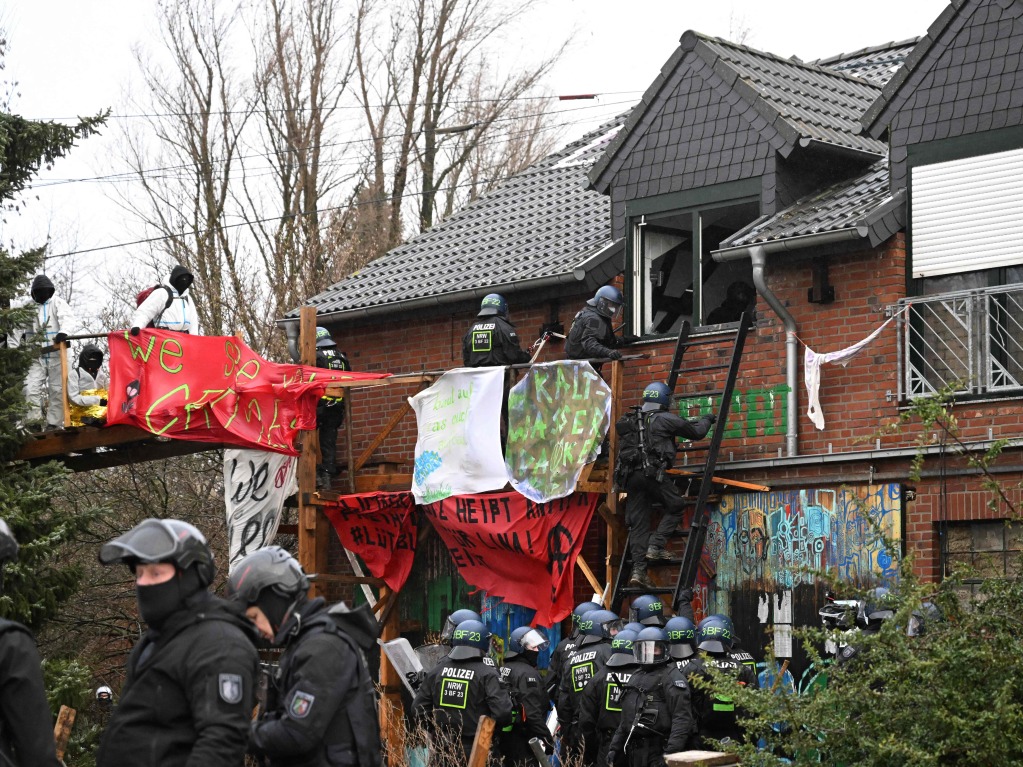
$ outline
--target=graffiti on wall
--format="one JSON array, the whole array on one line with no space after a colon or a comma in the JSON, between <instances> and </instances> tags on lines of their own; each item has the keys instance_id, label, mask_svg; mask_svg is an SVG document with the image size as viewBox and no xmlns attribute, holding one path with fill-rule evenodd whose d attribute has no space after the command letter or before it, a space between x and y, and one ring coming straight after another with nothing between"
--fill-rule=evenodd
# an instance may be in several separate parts
<instances>
[{"instance_id":1,"label":"graffiti on wall","mask_svg":"<svg viewBox=\"0 0 1023 767\"><path fill-rule=\"evenodd\" d=\"M717 589L727 589L754 584L764 589L787 588L815 581L814 571L832 571L842 580L859 583L895 576L898 565L884 545L883 536L895 541L901 540L902 520L901 488L897 483L856 488L830 489L812 489L724 495L712 517L707 531L706 551L717 572Z\"/></svg>"},{"instance_id":2,"label":"graffiti on wall","mask_svg":"<svg viewBox=\"0 0 1023 767\"><path fill-rule=\"evenodd\" d=\"M728 419L723 437L725 439L779 435L784 434L786 421L788 385L781 384L773 387L738 390L733 393ZM678 404L681 415L692 418L717 412L717 399L710 396L681 399Z\"/></svg>"}]
</instances>

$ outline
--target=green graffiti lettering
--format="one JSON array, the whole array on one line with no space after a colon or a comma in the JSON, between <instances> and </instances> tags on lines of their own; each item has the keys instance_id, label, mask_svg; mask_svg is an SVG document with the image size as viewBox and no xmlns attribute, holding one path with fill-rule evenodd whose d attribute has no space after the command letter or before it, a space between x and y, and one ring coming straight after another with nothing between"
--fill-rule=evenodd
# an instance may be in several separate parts
<instances>
[{"instance_id":1,"label":"green graffiti lettering","mask_svg":"<svg viewBox=\"0 0 1023 767\"><path fill-rule=\"evenodd\" d=\"M166 363L165 357L174 357L180 359L183 355L183 350L179 342L174 339L164 339L161 345L159 356L159 361L162 369L171 374L179 373L183 368L182 364L178 364L172 367Z\"/></svg>"},{"instance_id":2,"label":"green graffiti lettering","mask_svg":"<svg viewBox=\"0 0 1023 767\"><path fill-rule=\"evenodd\" d=\"M547 426L544 418L544 414L538 412L530 436L532 438L537 438L544 439L546 436L546 428Z\"/></svg>"},{"instance_id":3,"label":"green graffiti lettering","mask_svg":"<svg viewBox=\"0 0 1023 767\"><path fill-rule=\"evenodd\" d=\"M131 355L133 360L141 358L144 363L148 363L149 358L155 345L156 338L152 335L149 336L145 350L134 341L133 337L126 332L125 337L128 342Z\"/></svg>"},{"instance_id":4,"label":"green graffiti lettering","mask_svg":"<svg viewBox=\"0 0 1023 767\"><path fill-rule=\"evenodd\" d=\"M586 421L588 413L584 410L578 410L573 414L571 434L578 435L583 433L586 427Z\"/></svg>"},{"instance_id":5,"label":"green graffiti lettering","mask_svg":"<svg viewBox=\"0 0 1023 767\"><path fill-rule=\"evenodd\" d=\"M187 400L189 396L189 389L187 384L182 384L163 395L152 403L147 410L145 415L147 427L149 431L155 434L162 434L172 427L178 420L177 416L168 422L162 429L156 429L152 423L151 416L157 409L160 404L167 400L180 391L184 391L184 398Z\"/></svg>"}]
</instances>

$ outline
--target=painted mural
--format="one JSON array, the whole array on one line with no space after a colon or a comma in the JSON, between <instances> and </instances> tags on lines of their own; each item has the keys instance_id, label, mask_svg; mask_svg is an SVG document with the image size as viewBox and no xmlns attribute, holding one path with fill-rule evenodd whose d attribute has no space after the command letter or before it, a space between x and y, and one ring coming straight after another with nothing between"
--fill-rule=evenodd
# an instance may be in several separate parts
<instances>
[{"instance_id":1,"label":"painted mural","mask_svg":"<svg viewBox=\"0 0 1023 767\"><path fill-rule=\"evenodd\" d=\"M892 540L899 541L902 536L901 486L896 484L836 489L808 489L724 495L712 516L707 532L706 551L717 573L715 587L720 591L752 586L768 591L815 583L814 571L827 570L836 573L841 580L860 583L896 576L897 564L884 548L878 529Z\"/></svg>"}]
</instances>

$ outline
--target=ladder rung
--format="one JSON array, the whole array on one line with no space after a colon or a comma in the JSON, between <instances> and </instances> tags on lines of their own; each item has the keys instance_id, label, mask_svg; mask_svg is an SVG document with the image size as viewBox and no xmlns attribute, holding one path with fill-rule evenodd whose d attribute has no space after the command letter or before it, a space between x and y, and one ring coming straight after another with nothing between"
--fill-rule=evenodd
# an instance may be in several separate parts
<instances>
[{"instance_id":1,"label":"ladder rung","mask_svg":"<svg viewBox=\"0 0 1023 767\"><path fill-rule=\"evenodd\" d=\"M706 396L715 397L719 397L723 394L723 390L718 389L693 392L673 393L672 398L676 400L687 399L692 399Z\"/></svg>"},{"instance_id":2,"label":"ladder rung","mask_svg":"<svg viewBox=\"0 0 1023 767\"><path fill-rule=\"evenodd\" d=\"M619 590L622 595L637 595L665 593L673 593L675 588L674 585L668 585L664 586L657 586L651 589L649 588L634 586L626 586Z\"/></svg>"},{"instance_id":3,"label":"ladder rung","mask_svg":"<svg viewBox=\"0 0 1023 767\"><path fill-rule=\"evenodd\" d=\"M730 363L721 363L717 364L683 368L679 368L670 372L685 373L727 369L730 365Z\"/></svg>"},{"instance_id":4,"label":"ladder rung","mask_svg":"<svg viewBox=\"0 0 1023 767\"><path fill-rule=\"evenodd\" d=\"M686 340L680 344L680 348L686 348L698 346L729 344L734 345L735 341L735 337L731 335L724 335L711 338L698 338L694 340Z\"/></svg>"}]
</instances>

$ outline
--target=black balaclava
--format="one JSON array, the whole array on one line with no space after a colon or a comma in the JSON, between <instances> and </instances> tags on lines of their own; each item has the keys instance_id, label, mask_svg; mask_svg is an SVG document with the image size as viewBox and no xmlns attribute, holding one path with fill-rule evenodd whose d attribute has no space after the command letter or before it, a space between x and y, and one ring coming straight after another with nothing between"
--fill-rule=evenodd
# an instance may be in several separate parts
<instances>
[{"instance_id":1,"label":"black balaclava","mask_svg":"<svg viewBox=\"0 0 1023 767\"><path fill-rule=\"evenodd\" d=\"M148 625L160 630L169 617L183 608L188 598L203 589L195 566L183 570L177 569L174 577L163 583L145 586L136 586L137 599L140 615Z\"/></svg>"},{"instance_id":2,"label":"black balaclava","mask_svg":"<svg viewBox=\"0 0 1023 767\"><path fill-rule=\"evenodd\" d=\"M95 379L103 362L103 354L99 347L93 344L86 344L81 350L78 363L80 368L85 369Z\"/></svg>"},{"instance_id":3,"label":"black balaclava","mask_svg":"<svg viewBox=\"0 0 1023 767\"><path fill-rule=\"evenodd\" d=\"M280 595L271 588L266 588L259 595L256 605L261 609L268 620L275 635L280 631L286 619L288 612L295 603L297 597Z\"/></svg>"},{"instance_id":4,"label":"black balaclava","mask_svg":"<svg viewBox=\"0 0 1023 767\"><path fill-rule=\"evenodd\" d=\"M536 667L538 662L539 652L538 650L525 650L519 653L519 657L526 661L530 666Z\"/></svg>"},{"instance_id":5,"label":"black balaclava","mask_svg":"<svg viewBox=\"0 0 1023 767\"><path fill-rule=\"evenodd\" d=\"M170 278L170 284L180 295L184 295L191 285L194 279L193 275L183 266L177 264L172 270Z\"/></svg>"},{"instance_id":6,"label":"black balaclava","mask_svg":"<svg viewBox=\"0 0 1023 767\"><path fill-rule=\"evenodd\" d=\"M35 276L31 288L31 297L37 303L42 304L48 301L54 295L55 289L51 280L45 274Z\"/></svg>"}]
</instances>

